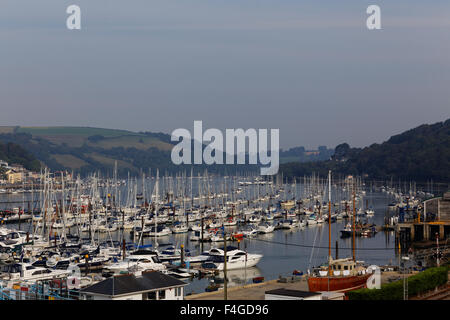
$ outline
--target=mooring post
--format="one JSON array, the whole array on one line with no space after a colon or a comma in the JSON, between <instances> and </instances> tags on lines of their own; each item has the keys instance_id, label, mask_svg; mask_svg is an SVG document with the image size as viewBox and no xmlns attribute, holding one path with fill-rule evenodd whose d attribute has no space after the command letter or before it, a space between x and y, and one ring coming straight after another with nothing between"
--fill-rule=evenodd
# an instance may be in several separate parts
<instances>
[{"instance_id":1,"label":"mooring post","mask_svg":"<svg viewBox=\"0 0 450 320\"><path fill-rule=\"evenodd\" d=\"M122 243L123 257L123 261L125 258L126 254L126 250L125 239L122 239Z\"/></svg>"},{"instance_id":2,"label":"mooring post","mask_svg":"<svg viewBox=\"0 0 450 320\"><path fill-rule=\"evenodd\" d=\"M335 256L336 258L334 259L338 259L338 242L336 239L336 244L335 249L336 251Z\"/></svg>"},{"instance_id":3,"label":"mooring post","mask_svg":"<svg viewBox=\"0 0 450 320\"><path fill-rule=\"evenodd\" d=\"M179 247L181 247L181 262L180 267L184 267L184 246L183 244Z\"/></svg>"},{"instance_id":4,"label":"mooring post","mask_svg":"<svg viewBox=\"0 0 450 320\"><path fill-rule=\"evenodd\" d=\"M89 269L89 265L88 260L89 256L87 253L85 256L85 261L86 275L88 275Z\"/></svg>"}]
</instances>

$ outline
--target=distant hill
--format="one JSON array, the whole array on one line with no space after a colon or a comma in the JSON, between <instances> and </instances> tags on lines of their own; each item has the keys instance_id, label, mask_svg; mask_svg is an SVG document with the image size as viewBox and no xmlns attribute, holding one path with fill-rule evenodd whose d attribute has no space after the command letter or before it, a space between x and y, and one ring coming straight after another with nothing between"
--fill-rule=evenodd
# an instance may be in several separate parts
<instances>
[{"instance_id":1,"label":"distant hill","mask_svg":"<svg viewBox=\"0 0 450 320\"><path fill-rule=\"evenodd\" d=\"M119 175L123 177L129 173L133 175L139 174L143 171L147 173L149 168L154 169L159 168L161 172L176 172L183 170L190 171L191 165L174 165L171 160L171 151L176 142L172 142L170 134L147 132L136 132L121 130L86 127L0 127L0 141L7 143L15 143L28 151L52 170L61 170L66 169L84 175L97 171L112 177L116 161ZM249 165L224 166L216 165L208 166L194 166L194 172L202 171L208 168L208 172L234 173L238 170L256 170L257 167Z\"/></svg>"},{"instance_id":2,"label":"distant hill","mask_svg":"<svg viewBox=\"0 0 450 320\"><path fill-rule=\"evenodd\" d=\"M137 174L144 170L159 168L162 172L169 171L190 170L190 166L176 166L171 162L170 153L174 144L170 140L170 135L162 133L143 132L85 127L0 127L0 142L4 145L13 144L7 156L3 150L4 160L19 163L29 168L37 168L39 161L54 170L68 169L84 175L96 171L112 176L116 160L119 175ZM300 147L280 152L280 160L293 162L280 164L280 170L286 177L301 177L315 172L325 176L330 169L339 174L353 174L364 175L376 179L388 179L393 178L405 180L446 182L450 181L450 120L430 125L423 125L392 137L385 142L362 148L352 148L345 142L333 150L322 147L317 151L307 155L316 160L332 158L328 160L303 162L307 151ZM208 166L194 166L194 171L202 171L207 168L209 172L232 173L259 170L259 166L244 165L228 166Z\"/></svg>"},{"instance_id":3,"label":"distant hill","mask_svg":"<svg viewBox=\"0 0 450 320\"><path fill-rule=\"evenodd\" d=\"M314 171L324 174L330 169L338 173L366 175L371 178L385 179L391 177L405 180L426 181L432 179L436 181L446 182L450 181L450 118L448 120L429 125L425 124L392 137L388 140L380 144L376 144L363 148L351 148L346 142L336 147L332 160L313 163L290 163L281 165L280 169L286 176L302 176Z\"/></svg>"},{"instance_id":4,"label":"distant hill","mask_svg":"<svg viewBox=\"0 0 450 320\"><path fill-rule=\"evenodd\" d=\"M329 160L334 153L334 149L329 149L325 146L319 146L317 150L307 150L302 146L296 147L285 150L280 150L280 163L297 162L321 161L325 160Z\"/></svg>"},{"instance_id":5,"label":"distant hill","mask_svg":"<svg viewBox=\"0 0 450 320\"><path fill-rule=\"evenodd\" d=\"M139 133L123 130L83 127L0 127L0 141L17 144L28 151L53 170L69 169L83 174L98 170L107 173L112 173L116 159L119 172L139 172L145 162L150 163L166 163L166 168L169 164L172 145L170 141L170 135L159 133Z\"/></svg>"}]
</instances>

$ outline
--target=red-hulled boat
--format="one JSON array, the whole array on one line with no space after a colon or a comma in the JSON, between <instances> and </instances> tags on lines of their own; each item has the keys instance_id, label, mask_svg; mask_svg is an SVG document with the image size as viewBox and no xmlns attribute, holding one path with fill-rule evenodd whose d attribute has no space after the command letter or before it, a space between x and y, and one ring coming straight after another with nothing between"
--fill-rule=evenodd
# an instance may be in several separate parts
<instances>
[{"instance_id":1,"label":"red-hulled boat","mask_svg":"<svg viewBox=\"0 0 450 320\"><path fill-rule=\"evenodd\" d=\"M313 276L308 276L308 287L311 292L324 291L335 291L344 292L361 288L366 287L367 280L371 274L367 273L363 266L358 266L352 258L348 258L346 259L330 260L329 266L324 266L318 270L318 274ZM328 274L330 269L330 275Z\"/></svg>"},{"instance_id":2,"label":"red-hulled boat","mask_svg":"<svg viewBox=\"0 0 450 320\"><path fill-rule=\"evenodd\" d=\"M355 194L353 191L353 221L352 225L353 241L353 258L338 259L334 260L331 256L331 183L331 171L329 171L328 180L329 202L328 208L329 208L328 220L329 232L329 245L328 264L320 267L312 275L308 276L308 287L311 292L326 291L335 291L344 292L361 288L366 287L367 281L371 274L366 272L366 268L361 265L357 265L355 257Z\"/></svg>"}]
</instances>

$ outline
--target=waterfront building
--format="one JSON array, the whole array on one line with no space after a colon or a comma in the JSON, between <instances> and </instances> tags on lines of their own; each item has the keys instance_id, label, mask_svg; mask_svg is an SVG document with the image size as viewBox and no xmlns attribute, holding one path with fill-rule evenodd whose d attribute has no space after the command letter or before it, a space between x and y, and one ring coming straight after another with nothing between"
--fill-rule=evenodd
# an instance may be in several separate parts
<instances>
[{"instance_id":1,"label":"waterfront building","mask_svg":"<svg viewBox=\"0 0 450 320\"><path fill-rule=\"evenodd\" d=\"M398 224L397 229L398 234L402 242L433 241L437 238L440 240L450 239L450 191L446 191L443 196L430 199L423 202L423 212L418 212L414 221L407 221Z\"/></svg>"},{"instance_id":2,"label":"waterfront building","mask_svg":"<svg viewBox=\"0 0 450 320\"><path fill-rule=\"evenodd\" d=\"M23 176L23 172L19 172L14 170L15 169L11 169L6 172L8 183L13 184L22 182Z\"/></svg>"}]
</instances>

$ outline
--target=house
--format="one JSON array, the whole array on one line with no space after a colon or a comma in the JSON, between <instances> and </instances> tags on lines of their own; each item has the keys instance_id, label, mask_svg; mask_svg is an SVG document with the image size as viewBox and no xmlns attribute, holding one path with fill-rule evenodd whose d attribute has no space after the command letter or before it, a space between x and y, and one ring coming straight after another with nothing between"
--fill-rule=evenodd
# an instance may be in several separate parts
<instances>
[{"instance_id":1,"label":"house","mask_svg":"<svg viewBox=\"0 0 450 320\"><path fill-rule=\"evenodd\" d=\"M12 169L9 170L5 172L7 173L5 173L7 177L8 183L13 184L22 182L23 176L23 172L18 172Z\"/></svg>"},{"instance_id":2,"label":"house","mask_svg":"<svg viewBox=\"0 0 450 320\"><path fill-rule=\"evenodd\" d=\"M281 288L272 290L265 291L265 300L322 300L322 293L318 292L313 292L296 290Z\"/></svg>"},{"instance_id":3,"label":"house","mask_svg":"<svg viewBox=\"0 0 450 320\"><path fill-rule=\"evenodd\" d=\"M19 164L12 164L11 163L10 168L16 172L21 172L25 171L25 167L24 169L23 165Z\"/></svg>"},{"instance_id":4,"label":"house","mask_svg":"<svg viewBox=\"0 0 450 320\"><path fill-rule=\"evenodd\" d=\"M188 284L171 276L155 271L148 271L139 276L131 274L120 275L111 277L81 290L80 295L81 300L184 300L184 287Z\"/></svg>"}]
</instances>

